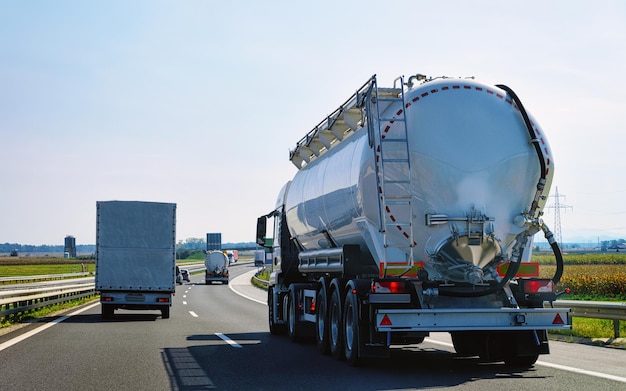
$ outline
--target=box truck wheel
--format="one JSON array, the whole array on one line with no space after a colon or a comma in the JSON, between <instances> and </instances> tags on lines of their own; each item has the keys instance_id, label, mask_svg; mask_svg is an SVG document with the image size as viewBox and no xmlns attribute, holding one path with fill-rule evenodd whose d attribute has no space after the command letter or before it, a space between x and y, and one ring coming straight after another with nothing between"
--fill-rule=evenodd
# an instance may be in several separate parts
<instances>
[{"instance_id":1,"label":"box truck wheel","mask_svg":"<svg viewBox=\"0 0 626 391\"><path fill-rule=\"evenodd\" d=\"M358 366L360 363L359 354L360 332L358 318L359 320L358 311L358 304L356 295L350 288L346 295L345 304L343 308L344 312L343 321L344 329L344 352L346 360L351 366Z\"/></svg>"},{"instance_id":2,"label":"box truck wheel","mask_svg":"<svg viewBox=\"0 0 626 391\"><path fill-rule=\"evenodd\" d=\"M166 319L170 318L170 307L168 306L161 308L162 319Z\"/></svg>"},{"instance_id":3,"label":"box truck wheel","mask_svg":"<svg viewBox=\"0 0 626 391\"><path fill-rule=\"evenodd\" d=\"M112 305L108 304L102 304L101 307L101 317L104 319L109 319L113 318L114 314L114 308Z\"/></svg>"},{"instance_id":4,"label":"box truck wheel","mask_svg":"<svg viewBox=\"0 0 626 391\"><path fill-rule=\"evenodd\" d=\"M327 288L324 279L320 279L320 288L316 296L316 300L315 304L316 308L316 314L315 318L316 322L316 343L318 351L323 354L329 354L329 332L328 311L327 309L328 305Z\"/></svg>"},{"instance_id":5,"label":"box truck wheel","mask_svg":"<svg viewBox=\"0 0 626 391\"><path fill-rule=\"evenodd\" d=\"M509 357L504 360L506 365L513 368L526 369L532 367L536 362L538 358L538 354L527 356L521 356Z\"/></svg>"},{"instance_id":6,"label":"box truck wheel","mask_svg":"<svg viewBox=\"0 0 626 391\"><path fill-rule=\"evenodd\" d=\"M340 293L338 289L333 289L331 296L329 310L329 337L330 350L332 357L338 360L341 360L345 358L344 354L343 343L342 316L342 309Z\"/></svg>"}]
</instances>

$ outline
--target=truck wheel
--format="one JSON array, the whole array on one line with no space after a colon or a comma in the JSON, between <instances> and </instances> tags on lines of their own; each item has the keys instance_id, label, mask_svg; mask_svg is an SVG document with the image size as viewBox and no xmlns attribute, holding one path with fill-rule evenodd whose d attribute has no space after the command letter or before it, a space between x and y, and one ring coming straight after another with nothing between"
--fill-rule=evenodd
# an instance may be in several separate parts
<instances>
[{"instance_id":1,"label":"truck wheel","mask_svg":"<svg viewBox=\"0 0 626 391\"><path fill-rule=\"evenodd\" d=\"M344 354L343 343L342 317L342 313L340 293L337 288L332 291L329 309L329 344L332 357L338 360L341 360L345 358Z\"/></svg>"},{"instance_id":2,"label":"truck wheel","mask_svg":"<svg viewBox=\"0 0 626 391\"><path fill-rule=\"evenodd\" d=\"M297 303L296 292L293 288L289 290L288 298L287 324L287 332L289 339L293 342L297 342L299 339L299 333L297 321L297 316L296 312L297 310Z\"/></svg>"},{"instance_id":3,"label":"truck wheel","mask_svg":"<svg viewBox=\"0 0 626 391\"><path fill-rule=\"evenodd\" d=\"M101 317L104 319L112 319L114 316L114 308L112 305L106 304L102 304L101 307Z\"/></svg>"},{"instance_id":4,"label":"truck wheel","mask_svg":"<svg viewBox=\"0 0 626 391\"><path fill-rule=\"evenodd\" d=\"M321 281L321 285L316 297L316 343L318 351L323 354L329 354L329 332L327 304L327 289L324 281Z\"/></svg>"},{"instance_id":5,"label":"truck wheel","mask_svg":"<svg viewBox=\"0 0 626 391\"><path fill-rule=\"evenodd\" d=\"M271 286L268 290L268 304L269 326L269 330L272 335L284 334L285 330L284 325L278 324L274 322L274 298L273 289Z\"/></svg>"},{"instance_id":6,"label":"truck wheel","mask_svg":"<svg viewBox=\"0 0 626 391\"><path fill-rule=\"evenodd\" d=\"M162 317L163 319L167 319L170 318L170 308L169 306L167 307L163 307L161 310Z\"/></svg>"},{"instance_id":7,"label":"truck wheel","mask_svg":"<svg viewBox=\"0 0 626 391\"><path fill-rule=\"evenodd\" d=\"M506 365L512 368L526 369L532 367L536 362L538 358L538 354L534 355L528 356L522 356L508 357L504 360Z\"/></svg>"},{"instance_id":8,"label":"truck wheel","mask_svg":"<svg viewBox=\"0 0 626 391\"><path fill-rule=\"evenodd\" d=\"M485 349L481 347L485 344L484 338L480 334L472 332L451 332L452 341L453 345L456 352L459 356L465 357L478 356L481 350Z\"/></svg>"},{"instance_id":9,"label":"truck wheel","mask_svg":"<svg viewBox=\"0 0 626 391\"><path fill-rule=\"evenodd\" d=\"M358 318L358 304L356 294L349 290L347 293L345 301L343 321L344 329L344 352L346 360L351 366L358 366L361 362L359 358L359 348L360 338L359 331L360 333Z\"/></svg>"}]
</instances>

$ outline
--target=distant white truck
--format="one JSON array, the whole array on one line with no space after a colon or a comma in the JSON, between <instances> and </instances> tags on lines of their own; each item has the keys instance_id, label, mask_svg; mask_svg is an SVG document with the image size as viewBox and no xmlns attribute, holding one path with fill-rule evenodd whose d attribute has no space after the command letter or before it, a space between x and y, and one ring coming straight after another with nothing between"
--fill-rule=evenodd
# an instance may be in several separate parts
<instances>
[{"instance_id":1,"label":"distant white truck","mask_svg":"<svg viewBox=\"0 0 626 391\"><path fill-rule=\"evenodd\" d=\"M176 281L175 248L175 221L176 203L143 202L139 201L97 201L96 267L95 286L99 292L103 318L112 318L116 309L145 310L160 310L163 319L169 318Z\"/></svg>"},{"instance_id":2,"label":"distant white truck","mask_svg":"<svg viewBox=\"0 0 626 391\"><path fill-rule=\"evenodd\" d=\"M229 280L228 268L229 262L228 256L224 252L220 251L212 251L207 254L205 261L206 272L205 273L205 283L210 284L214 281L221 282L224 284L228 284Z\"/></svg>"}]
</instances>

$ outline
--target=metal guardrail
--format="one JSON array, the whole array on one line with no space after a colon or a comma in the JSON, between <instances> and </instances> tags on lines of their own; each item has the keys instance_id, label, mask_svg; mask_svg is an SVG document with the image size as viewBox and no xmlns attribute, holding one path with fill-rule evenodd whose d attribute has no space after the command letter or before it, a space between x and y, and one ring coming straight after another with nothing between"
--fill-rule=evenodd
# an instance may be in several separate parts
<instances>
[{"instance_id":1,"label":"metal guardrail","mask_svg":"<svg viewBox=\"0 0 626 391\"><path fill-rule=\"evenodd\" d=\"M620 338L620 321L626 321L626 302L611 302L589 301L565 300L553 301L552 306L555 308L569 308L572 309L571 316L576 317L612 320L614 328L614 338ZM544 303L544 307L550 307L550 303Z\"/></svg>"},{"instance_id":2,"label":"metal guardrail","mask_svg":"<svg viewBox=\"0 0 626 391\"><path fill-rule=\"evenodd\" d=\"M88 276L93 273L86 272L84 273L56 274L49 275L6 277L0 278L0 282L7 285L14 284L18 287L20 283L66 279L67 285L61 285L31 289L17 289L0 291L0 318L30 311L35 309L65 302L81 298L94 296L97 294L94 282L72 284L72 277ZM187 269L191 272L197 272L205 269L203 262L192 262L184 264L179 264L180 269Z\"/></svg>"},{"instance_id":3,"label":"metal guardrail","mask_svg":"<svg viewBox=\"0 0 626 391\"><path fill-rule=\"evenodd\" d=\"M95 284L93 283L73 284L60 286L39 288L35 289L20 289L0 292L0 318L30 311L35 309L95 295Z\"/></svg>"},{"instance_id":4,"label":"metal guardrail","mask_svg":"<svg viewBox=\"0 0 626 391\"><path fill-rule=\"evenodd\" d=\"M269 283L267 280L259 279L257 275L261 272L257 272L253 277L253 278L258 284L266 288L268 287Z\"/></svg>"},{"instance_id":5,"label":"metal guardrail","mask_svg":"<svg viewBox=\"0 0 626 391\"><path fill-rule=\"evenodd\" d=\"M16 284L28 282L42 281L53 280L66 279L76 277L82 277L92 275L88 272L75 272L77 273L59 274L42 275L24 276L4 277L0 277L0 284Z\"/></svg>"}]
</instances>

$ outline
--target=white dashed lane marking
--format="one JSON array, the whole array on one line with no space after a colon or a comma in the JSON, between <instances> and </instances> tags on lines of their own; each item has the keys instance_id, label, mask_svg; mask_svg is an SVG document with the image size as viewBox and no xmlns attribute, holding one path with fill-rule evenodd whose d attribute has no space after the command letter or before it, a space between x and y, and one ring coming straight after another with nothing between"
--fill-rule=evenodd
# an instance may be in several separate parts
<instances>
[{"instance_id":1,"label":"white dashed lane marking","mask_svg":"<svg viewBox=\"0 0 626 391\"><path fill-rule=\"evenodd\" d=\"M223 340L231 346L237 348L241 348L243 347L225 335L221 333L216 333L214 334Z\"/></svg>"}]
</instances>

